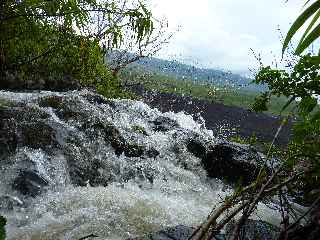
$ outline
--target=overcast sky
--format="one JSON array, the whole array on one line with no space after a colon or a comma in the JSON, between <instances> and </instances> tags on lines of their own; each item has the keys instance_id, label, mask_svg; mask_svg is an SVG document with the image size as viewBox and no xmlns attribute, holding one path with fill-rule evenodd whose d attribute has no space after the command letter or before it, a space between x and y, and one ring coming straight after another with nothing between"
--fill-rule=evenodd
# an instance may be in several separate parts
<instances>
[{"instance_id":1,"label":"overcast sky","mask_svg":"<svg viewBox=\"0 0 320 240\"><path fill-rule=\"evenodd\" d=\"M175 59L203 67L211 67L234 71L235 72L247 72L248 68L256 65L256 61L250 51L250 47L263 56L263 62L270 64L273 59L281 55L280 32L277 30L279 26L284 35L292 23L301 11L304 1L302 0L289 0L287 4L285 0L172 0L154 0L153 13L157 16L166 16L172 29L176 29L181 26L179 32L177 32L169 45L160 52L159 57L170 59Z\"/></svg>"}]
</instances>

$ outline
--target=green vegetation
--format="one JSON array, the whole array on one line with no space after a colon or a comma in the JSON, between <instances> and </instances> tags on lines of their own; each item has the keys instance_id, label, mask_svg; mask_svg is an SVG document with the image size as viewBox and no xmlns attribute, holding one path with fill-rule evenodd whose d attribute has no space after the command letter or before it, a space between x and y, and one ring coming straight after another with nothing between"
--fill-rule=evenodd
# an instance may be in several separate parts
<instances>
[{"instance_id":1,"label":"green vegetation","mask_svg":"<svg viewBox=\"0 0 320 240\"><path fill-rule=\"evenodd\" d=\"M255 83L268 85L269 90L257 97L252 109L258 112L268 111L270 99L275 96L285 96L287 100L280 109L282 113L287 109L287 115L297 114L297 120L294 124L292 140L285 149L278 151L271 143L266 150L266 156L271 161L271 165L261 167L259 174L255 180L247 186L238 186L234 193L226 198L219 208L214 209L208 218L194 234L192 240L209 239L221 230L225 224L232 220L236 214L241 213L240 218L235 220L235 227L232 232L230 240L238 240L241 228L253 213L260 202L266 202L273 198L279 199L278 209L282 217L282 225L279 240L303 238L308 239L318 239L320 235L318 218L320 210L320 109L318 104L320 93L320 48L317 55L306 54L299 55L316 40L320 38L320 25L314 26L320 16L320 0L308 0L306 5L311 4L296 20L289 31L283 45L283 53L287 49L289 42L301 26L310 18L312 19L295 51L296 56L291 59L290 69L275 69L269 66L262 66L255 79ZM305 218L306 222L301 226L302 217L297 214L289 200L288 196L294 197L296 201L300 201L304 204L309 205L310 216ZM235 138L234 140L243 143L256 144L255 138L247 139ZM286 117L279 127L278 133L286 122ZM218 221L223 212L227 216ZM278 158L278 162L272 162L274 156Z\"/></svg>"},{"instance_id":2,"label":"green vegetation","mask_svg":"<svg viewBox=\"0 0 320 240\"><path fill-rule=\"evenodd\" d=\"M5 226L7 221L6 220L3 216L0 215L0 240L5 240L6 236Z\"/></svg>"},{"instance_id":3,"label":"green vegetation","mask_svg":"<svg viewBox=\"0 0 320 240\"><path fill-rule=\"evenodd\" d=\"M288 32L283 44L282 53L283 55L288 47L290 42L294 36L299 30L300 28L308 22L308 20L311 20L309 24L301 38L300 41L295 50L295 54L298 55L302 54L313 42L319 38L319 34L320 26L317 21L320 16L320 0L307 0L305 6L310 3L311 3L296 20L292 25ZM314 56L310 59L319 63L319 56Z\"/></svg>"},{"instance_id":4,"label":"green vegetation","mask_svg":"<svg viewBox=\"0 0 320 240\"><path fill-rule=\"evenodd\" d=\"M258 95L258 92L246 90L227 88L224 86L220 87L207 83L198 83L190 79L177 79L158 73L144 71L144 72L137 70L132 69L121 71L120 78L124 85L137 84L141 84L148 90L154 90L169 93L174 93L180 95L189 96L193 98L215 102L220 102L226 105L236 106L249 109L251 104L252 104ZM268 113L273 114L279 114L282 107L286 102L288 98L272 96L269 106Z\"/></svg>"},{"instance_id":5,"label":"green vegetation","mask_svg":"<svg viewBox=\"0 0 320 240\"><path fill-rule=\"evenodd\" d=\"M0 110L2 108L9 107L13 105L13 103L5 99L1 99L0 97Z\"/></svg>"},{"instance_id":6,"label":"green vegetation","mask_svg":"<svg viewBox=\"0 0 320 240\"><path fill-rule=\"evenodd\" d=\"M9 89L49 89L62 90L79 87L80 85L95 86L100 93L110 97L121 97L126 96L113 76L104 63L104 57L108 49L120 46L123 40L123 31L129 29L134 33L130 41L139 42L151 35L153 28L153 23L150 11L139 1L129 7L121 5L119 1L72 0L63 1L59 0L48 1L44 0L29 0L25 1L5 0L0 2L0 88ZM105 24L103 28L95 29L98 19Z\"/></svg>"}]
</instances>

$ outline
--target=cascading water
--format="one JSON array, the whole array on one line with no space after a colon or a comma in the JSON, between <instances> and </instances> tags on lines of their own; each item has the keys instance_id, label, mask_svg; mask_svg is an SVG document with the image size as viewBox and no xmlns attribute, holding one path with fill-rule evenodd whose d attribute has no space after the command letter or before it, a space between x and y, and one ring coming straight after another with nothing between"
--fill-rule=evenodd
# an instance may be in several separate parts
<instances>
[{"instance_id":1,"label":"cascading water","mask_svg":"<svg viewBox=\"0 0 320 240\"><path fill-rule=\"evenodd\" d=\"M205 219L213 207L232 191L221 180L208 178L199 158L187 150L186 143L189 139L199 139L203 142L214 144L219 141L205 128L203 123L196 123L191 116L183 113L162 113L139 101L123 100L107 100L92 92L85 90L62 93L45 92L31 93L16 93L0 91L0 99L5 107L0 107L1 113L0 120L3 134L0 155L0 198L3 202L0 206L0 213L8 219L7 231L8 239L77 239L90 234L98 235L97 239L124 239L180 224L190 226L195 226ZM276 222L278 218L270 209L261 204L255 216L271 222Z\"/></svg>"}]
</instances>

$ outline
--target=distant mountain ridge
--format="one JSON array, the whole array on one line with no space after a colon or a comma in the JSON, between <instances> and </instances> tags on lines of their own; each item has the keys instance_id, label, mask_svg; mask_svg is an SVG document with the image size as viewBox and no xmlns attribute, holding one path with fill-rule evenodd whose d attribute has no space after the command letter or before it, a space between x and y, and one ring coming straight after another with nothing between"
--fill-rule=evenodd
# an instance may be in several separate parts
<instances>
[{"instance_id":1,"label":"distant mountain ridge","mask_svg":"<svg viewBox=\"0 0 320 240\"><path fill-rule=\"evenodd\" d=\"M144 58L130 64L128 68L138 68L142 70L162 74L180 80L191 80L196 83L207 83L212 84L217 86L230 87L234 89L240 89L258 92L266 91L266 87L261 85L251 84L252 79L247 78L240 75L229 72L224 71L215 69L209 69L201 68L186 64L175 61L165 60L157 58L152 57L150 58Z\"/></svg>"}]
</instances>

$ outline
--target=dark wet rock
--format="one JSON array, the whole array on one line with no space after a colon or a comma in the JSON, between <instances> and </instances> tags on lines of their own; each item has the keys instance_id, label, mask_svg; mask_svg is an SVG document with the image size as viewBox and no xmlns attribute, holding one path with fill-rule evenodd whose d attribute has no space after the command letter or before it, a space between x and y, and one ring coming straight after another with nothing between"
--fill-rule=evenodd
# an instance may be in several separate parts
<instances>
[{"instance_id":1,"label":"dark wet rock","mask_svg":"<svg viewBox=\"0 0 320 240\"><path fill-rule=\"evenodd\" d=\"M191 236L195 229L194 228L182 225L178 225L178 226L168 228L155 233L151 233L141 237L127 239L130 240L186 240ZM214 238L212 240L214 239L219 240L223 240L225 239L223 235L219 234Z\"/></svg>"},{"instance_id":2,"label":"dark wet rock","mask_svg":"<svg viewBox=\"0 0 320 240\"><path fill-rule=\"evenodd\" d=\"M94 187L101 186L106 186L110 183L111 179L109 179L108 172L102 162L101 162L97 160L93 160L92 162L88 162L87 165L83 166L77 166L79 165L75 162L71 163L69 161L69 169L70 179L73 185L80 186L85 186L89 185Z\"/></svg>"},{"instance_id":3,"label":"dark wet rock","mask_svg":"<svg viewBox=\"0 0 320 240\"><path fill-rule=\"evenodd\" d=\"M151 148L149 149L145 152L146 156L150 158L154 158L158 156L160 154L159 151L154 148Z\"/></svg>"},{"instance_id":4,"label":"dark wet rock","mask_svg":"<svg viewBox=\"0 0 320 240\"><path fill-rule=\"evenodd\" d=\"M96 104L94 103L99 104L105 104L109 105L113 103L109 100L98 94L86 94L84 97L91 103Z\"/></svg>"},{"instance_id":5,"label":"dark wet rock","mask_svg":"<svg viewBox=\"0 0 320 240\"><path fill-rule=\"evenodd\" d=\"M64 102L61 106L56 112L57 116L61 119L66 120L76 120L83 121L88 118L87 114L85 111L84 113L82 109L77 109L75 105L77 104L71 101L67 101L69 102Z\"/></svg>"},{"instance_id":6,"label":"dark wet rock","mask_svg":"<svg viewBox=\"0 0 320 240\"><path fill-rule=\"evenodd\" d=\"M254 220L248 219L245 224L241 227L240 231L240 235L239 239L252 240L274 240L278 239L280 231L281 230L277 227L271 224L264 221L258 220ZM231 239L232 235L235 225L234 223L229 223L226 227L226 240L227 240Z\"/></svg>"},{"instance_id":7,"label":"dark wet rock","mask_svg":"<svg viewBox=\"0 0 320 240\"><path fill-rule=\"evenodd\" d=\"M0 109L0 120L7 119L14 119L17 123L26 122L30 122L41 119L46 119L50 117L46 112L42 111L37 108L34 108L30 106L20 106L15 106L9 107L2 109Z\"/></svg>"},{"instance_id":8,"label":"dark wet rock","mask_svg":"<svg viewBox=\"0 0 320 240\"><path fill-rule=\"evenodd\" d=\"M65 121L67 121L71 120L71 121L75 120L79 122L84 123L91 119L91 117L93 117L91 109L85 109L84 103L80 96L78 97L73 97L71 98L58 96L52 95L54 96L46 96L39 100L39 105L43 107L50 107L54 108L56 115L61 119Z\"/></svg>"},{"instance_id":9,"label":"dark wet rock","mask_svg":"<svg viewBox=\"0 0 320 240\"><path fill-rule=\"evenodd\" d=\"M0 89L20 91L37 90L42 90L61 91L59 92L65 91L79 89L83 88L78 80L72 76L68 74L64 74L63 76L49 77L43 77L45 78L39 77L26 79L20 76L17 72L13 71L5 71L3 75L1 71Z\"/></svg>"},{"instance_id":10,"label":"dark wet rock","mask_svg":"<svg viewBox=\"0 0 320 240\"><path fill-rule=\"evenodd\" d=\"M173 129L179 126L177 122L174 120L167 117L161 116L159 116L152 122L154 126L152 130L165 132Z\"/></svg>"},{"instance_id":11,"label":"dark wet rock","mask_svg":"<svg viewBox=\"0 0 320 240\"><path fill-rule=\"evenodd\" d=\"M145 147L140 145L132 144L126 144L124 147L124 152L125 156L130 157L140 157L144 154L145 150Z\"/></svg>"},{"instance_id":12,"label":"dark wet rock","mask_svg":"<svg viewBox=\"0 0 320 240\"><path fill-rule=\"evenodd\" d=\"M20 132L20 141L23 146L28 146L35 149L39 148L52 147L57 146L57 143L55 135L55 131L52 127L47 124L43 122L39 121L39 122L26 123L22 124L19 128Z\"/></svg>"},{"instance_id":13,"label":"dark wet rock","mask_svg":"<svg viewBox=\"0 0 320 240\"><path fill-rule=\"evenodd\" d=\"M137 125L133 125L131 128L132 131L136 133L146 135L144 136L149 136L149 135L146 131L144 127Z\"/></svg>"},{"instance_id":14,"label":"dark wet rock","mask_svg":"<svg viewBox=\"0 0 320 240\"><path fill-rule=\"evenodd\" d=\"M23 206L23 202L18 198L13 196L7 195L2 195L4 196L0 196L0 210L8 211L12 210L16 207L21 207Z\"/></svg>"},{"instance_id":15,"label":"dark wet rock","mask_svg":"<svg viewBox=\"0 0 320 240\"><path fill-rule=\"evenodd\" d=\"M49 107L54 108L57 115L60 119L67 120L77 120L83 122L85 122L92 117L90 109L86 109L86 111L83 111L83 102L81 102L81 98L68 98L60 96L52 96L45 96L38 100L39 106L44 107ZM98 94L90 93L81 95L90 103L93 104L106 104L111 105L112 103L111 101L106 99Z\"/></svg>"},{"instance_id":16,"label":"dark wet rock","mask_svg":"<svg viewBox=\"0 0 320 240\"><path fill-rule=\"evenodd\" d=\"M48 118L47 114L39 110L29 107L15 107L0 109L0 156L5 157L9 154L13 154L18 146L29 146L33 148L38 148L46 146L55 144L55 133L53 129L45 123L44 124L44 119Z\"/></svg>"},{"instance_id":17,"label":"dark wet rock","mask_svg":"<svg viewBox=\"0 0 320 240\"><path fill-rule=\"evenodd\" d=\"M254 148L248 145L245 145L227 142L218 144L208 151L206 155L202 160L203 165L206 170L209 177L223 178L230 182L237 182L240 180L245 184L252 182L256 177L260 169L263 165L263 161L261 157Z\"/></svg>"},{"instance_id":18,"label":"dark wet rock","mask_svg":"<svg viewBox=\"0 0 320 240\"><path fill-rule=\"evenodd\" d=\"M108 123L101 122L100 120L94 120L89 122L85 122L81 129L81 130L85 131L87 135L93 138L95 138L100 135L103 136L104 140L112 146L117 156L119 156L124 153L127 156L132 156L130 157L136 156L140 157L143 153L143 147L138 145L139 144L131 144L127 142L118 128L112 124Z\"/></svg>"},{"instance_id":19,"label":"dark wet rock","mask_svg":"<svg viewBox=\"0 0 320 240\"><path fill-rule=\"evenodd\" d=\"M206 157L208 145L205 142L198 138L192 138L187 140L187 147L188 151L192 153L195 156L199 158L204 158Z\"/></svg>"},{"instance_id":20,"label":"dark wet rock","mask_svg":"<svg viewBox=\"0 0 320 240\"><path fill-rule=\"evenodd\" d=\"M70 179L73 185L80 186L85 186L89 184L92 186L106 186L111 182L121 178L124 182L134 178L138 171L135 170L131 171L125 171L122 173L115 173L115 167L111 168L113 172L110 176L110 166L102 160L95 159L93 156L95 150L86 148L77 148L77 153L71 150L64 151L64 154L67 158ZM93 122L87 123L80 128L86 133L86 136L91 138L96 141L99 137L113 148L116 155L120 156L122 153L125 157L132 158L156 157L159 153L156 149L148 148L144 145L133 142L126 141L117 127L111 124L97 121ZM80 146L83 139L73 135L68 137L68 143L72 146ZM86 160L83 162L83 156L86 156ZM79 156L79 159L75 158L74 155ZM117 175L121 174L125 175L122 177ZM145 173L143 174L146 176L149 174ZM80 159L81 164L78 163Z\"/></svg>"},{"instance_id":21,"label":"dark wet rock","mask_svg":"<svg viewBox=\"0 0 320 240\"><path fill-rule=\"evenodd\" d=\"M24 170L19 173L19 174L14 181L12 187L19 192L24 195L35 197L41 194L44 190L46 186L48 186L49 182L37 172L36 171L28 170Z\"/></svg>"},{"instance_id":22,"label":"dark wet rock","mask_svg":"<svg viewBox=\"0 0 320 240\"><path fill-rule=\"evenodd\" d=\"M125 140L121 145L116 142L115 148L116 154L117 152L119 156L122 152L127 157L140 157L144 156L148 157L153 158L157 157L160 153L155 149L153 148L147 149L147 147L143 145L141 145L134 143L127 143Z\"/></svg>"},{"instance_id":23,"label":"dark wet rock","mask_svg":"<svg viewBox=\"0 0 320 240\"><path fill-rule=\"evenodd\" d=\"M115 150L116 155L120 155L124 152L126 143L125 139L122 136L120 132L115 126L111 125L107 125L105 128L104 132L105 134L105 139L111 143L111 145Z\"/></svg>"},{"instance_id":24,"label":"dark wet rock","mask_svg":"<svg viewBox=\"0 0 320 240\"><path fill-rule=\"evenodd\" d=\"M155 174L153 170L148 166L144 166L146 167L142 167L130 168L126 167L122 170L123 174L121 176L121 181L123 182L127 182L133 179L135 179L141 182L146 182L146 181L152 184L153 184L154 180L154 176Z\"/></svg>"},{"instance_id":25,"label":"dark wet rock","mask_svg":"<svg viewBox=\"0 0 320 240\"><path fill-rule=\"evenodd\" d=\"M119 130L114 126L109 124L109 125L98 124L93 127L97 128L104 129L105 139L105 140L110 142L112 147L115 149L115 152L119 157L123 152L125 156L130 157L140 157L145 154L150 157L154 157L160 154L156 151L158 150L152 149L146 149L146 147L142 145L127 142L121 134Z\"/></svg>"},{"instance_id":26,"label":"dark wet rock","mask_svg":"<svg viewBox=\"0 0 320 240\"><path fill-rule=\"evenodd\" d=\"M63 97L57 96L47 96L47 97L40 98L38 102L39 106L44 107L50 107L56 109L61 108L63 103Z\"/></svg>"},{"instance_id":27,"label":"dark wet rock","mask_svg":"<svg viewBox=\"0 0 320 240\"><path fill-rule=\"evenodd\" d=\"M189 152L190 152L202 160L202 163L209 177L214 178L226 179L228 182L233 183L238 182L240 179L243 183L247 184L255 179L260 169L264 164L263 160L259 154L254 148L249 145L240 144L228 142L221 142L217 144L213 144L207 143L200 139L194 138L196 139L189 139L187 142L187 148Z\"/></svg>"}]
</instances>

